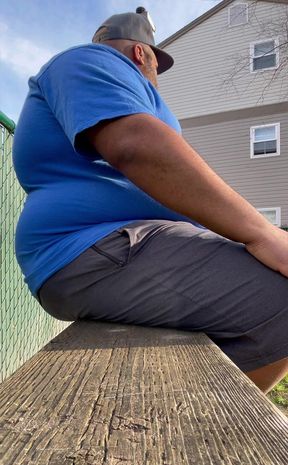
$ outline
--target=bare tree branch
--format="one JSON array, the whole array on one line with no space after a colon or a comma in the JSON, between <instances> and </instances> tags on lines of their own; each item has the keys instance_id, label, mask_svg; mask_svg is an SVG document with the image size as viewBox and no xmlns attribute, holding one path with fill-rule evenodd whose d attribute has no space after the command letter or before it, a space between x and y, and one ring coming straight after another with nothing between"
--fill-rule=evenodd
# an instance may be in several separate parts
<instances>
[{"instance_id":1,"label":"bare tree branch","mask_svg":"<svg viewBox=\"0 0 288 465\"><path fill-rule=\"evenodd\" d=\"M249 73L250 79L248 84L243 88L241 93L247 92L256 79L264 81L257 103L264 100L266 95L269 91L275 80L280 80L279 86L282 94L283 90L285 93L281 98L287 98L288 94L288 89L285 91L283 88L286 81L286 74L284 72L288 66L288 7L282 4L282 14L276 18L272 16L267 20L258 17L257 12L257 8L259 1L255 0L247 5L250 23L255 25L255 41L263 39L263 42L271 39L279 38L279 43L262 55L255 57L250 55L250 50L244 53L239 53L227 56L227 60L231 62L231 67L222 80L222 88L228 91L232 89L239 95L239 91L237 88L237 82L242 83L244 76L247 80L247 70ZM274 52L279 53L279 63L277 68L273 69L258 73L256 70L250 74L251 65L253 68L253 60L271 55Z\"/></svg>"}]
</instances>

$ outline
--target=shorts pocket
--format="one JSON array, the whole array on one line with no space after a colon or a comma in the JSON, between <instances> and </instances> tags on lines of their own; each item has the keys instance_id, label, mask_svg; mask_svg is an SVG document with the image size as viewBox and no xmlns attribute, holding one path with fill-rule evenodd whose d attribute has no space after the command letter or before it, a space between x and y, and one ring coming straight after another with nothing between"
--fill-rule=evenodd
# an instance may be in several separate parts
<instances>
[{"instance_id":1,"label":"shorts pocket","mask_svg":"<svg viewBox=\"0 0 288 465\"><path fill-rule=\"evenodd\" d=\"M168 229L173 222L167 222L170 224L163 223L163 221L157 220L142 220L127 225L120 228L91 246L94 251L114 264L118 267L124 267L135 259L143 252L153 238L159 235L164 229Z\"/></svg>"},{"instance_id":2,"label":"shorts pocket","mask_svg":"<svg viewBox=\"0 0 288 465\"><path fill-rule=\"evenodd\" d=\"M129 234L125 230L121 229L113 232L108 236L102 239L96 243L91 246L91 248L100 255L105 258L118 267L123 267L128 263L130 255L130 251L131 247Z\"/></svg>"}]
</instances>

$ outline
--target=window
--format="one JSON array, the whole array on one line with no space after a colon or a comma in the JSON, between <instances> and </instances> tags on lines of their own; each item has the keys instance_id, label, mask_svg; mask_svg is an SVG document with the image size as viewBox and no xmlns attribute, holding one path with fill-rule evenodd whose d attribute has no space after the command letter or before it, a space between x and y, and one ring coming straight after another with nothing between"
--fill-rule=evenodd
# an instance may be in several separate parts
<instances>
[{"instance_id":1,"label":"window","mask_svg":"<svg viewBox=\"0 0 288 465\"><path fill-rule=\"evenodd\" d=\"M264 70L275 69L279 66L279 39L269 39L264 41L254 43L250 45L250 54L251 58L250 69L251 72L256 72L260 70Z\"/></svg>"},{"instance_id":2,"label":"window","mask_svg":"<svg viewBox=\"0 0 288 465\"><path fill-rule=\"evenodd\" d=\"M248 21L248 4L246 3L240 3L233 6L228 9L228 22L229 26L236 26L246 24Z\"/></svg>"},{"instance_id":3,"label":"window","mask_svg":"<svg viewBox=\"0 0 288 465\"><path fill-rule=\"evenodd\" d=\"M258 208L257 210L270 222L274 225L279 226L281 226L281 207L273 207L269 208Z\"/></svg>"},{"instance_id":4,"label":"window","mask_svg":"<svg viewBox=\"0 0 288 465\"><path fill-rule=\"evenodd\" d=\"M267 157L280 155L280 123L271 124L250 127L250 157L253 158Z\"/></svg>"}]
</instances>

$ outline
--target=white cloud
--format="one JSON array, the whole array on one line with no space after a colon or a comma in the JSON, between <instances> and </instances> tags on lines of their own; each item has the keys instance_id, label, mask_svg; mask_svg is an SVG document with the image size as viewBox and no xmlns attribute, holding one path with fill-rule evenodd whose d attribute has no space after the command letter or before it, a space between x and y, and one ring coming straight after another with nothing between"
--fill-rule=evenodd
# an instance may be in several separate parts
<instances>
[{"instance_id":1,"label":"white cloud","mask_svg":"<svg viewBox=\"0 0 288 465\"><path fill-rule=\"evenodd\" d=\"M5 23L0 22L0 61L3 61L7 65L22 78L27 78L32 75L37 73L42 65L50 59L56 52L48 49L42 48L36 45L31 41L24 38L18 37L13 34Z\"/></svg>"}]
</instances>

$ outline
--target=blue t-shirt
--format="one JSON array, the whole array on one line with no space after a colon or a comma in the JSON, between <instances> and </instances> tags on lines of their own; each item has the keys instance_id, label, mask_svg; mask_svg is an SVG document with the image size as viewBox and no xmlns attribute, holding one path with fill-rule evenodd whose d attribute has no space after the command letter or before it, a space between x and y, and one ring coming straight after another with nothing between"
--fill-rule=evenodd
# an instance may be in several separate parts
<instances>
[{"instance_id":1,"label":"blue t-shirt","mask_svg":"<svg viewBox=\"0 0 288 465\"><path fill-rule=\"evenodd\" d=\"M30 89L21 113L14 137L13 160L16 173L20 183L28 195L17 225L15 244L17 259L31 292L36 296L41 285L52 275L74 259L98 240L124 225L140 219L164 219L186 221L190 220L166 208L138 188L117 170L110 165L96 152L92 159L75 146L76 134L104 120L127 115L143 113L155 116L180 133L180 124L162 100L157 91L129 59L109 46L89 44L72 48L51 59L29 83Z\"/></svg>"}]
</instances>

